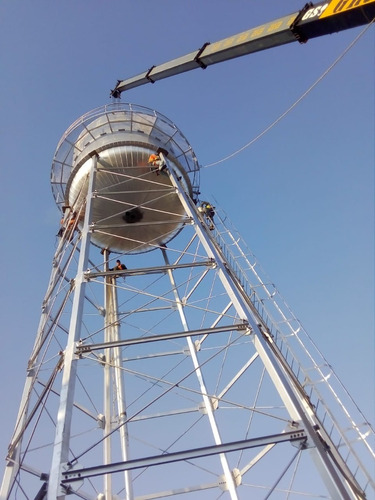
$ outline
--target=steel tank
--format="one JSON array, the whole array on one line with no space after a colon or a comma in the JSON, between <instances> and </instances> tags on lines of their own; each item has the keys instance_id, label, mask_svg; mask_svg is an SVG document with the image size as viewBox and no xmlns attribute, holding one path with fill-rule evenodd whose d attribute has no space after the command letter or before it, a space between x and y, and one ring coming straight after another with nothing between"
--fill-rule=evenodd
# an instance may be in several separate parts
<instances>
[{"instance_id":1,"label":"steel tank","mask_svg":"<svg viewBox=\"0 0 375 500\"><path fill-rule=\"evenodd\" d=\"M114 103L93 110L79 118L64 134L57 147L52 164L51 181L53 194L56 202L63 212L67 209L79 215L78 228L83 224L88 186L88 176L93 156L97 156L97 168L92 202L91 241L96 246L120 253L136 253L148 251L166 244L181 230L186 221L184 210L166 172L159 174L148 163L148 157L161 149L168 159L169 168L173 168L180 178L186 192L194 199L199 195L199 165L192 147L176 125L157 111L144 107L127 103Z\"/></svg>"}]
</instances>

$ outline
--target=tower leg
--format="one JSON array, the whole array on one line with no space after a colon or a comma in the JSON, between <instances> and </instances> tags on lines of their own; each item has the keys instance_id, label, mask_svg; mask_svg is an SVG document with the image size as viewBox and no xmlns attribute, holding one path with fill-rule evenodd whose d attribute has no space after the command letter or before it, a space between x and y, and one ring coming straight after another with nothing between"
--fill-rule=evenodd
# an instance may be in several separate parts
<instances>
[{"instance_id":1,"label":"tower leg","mask_svg":"<svg viewBox=\"0 0 375 500\"><path fill-rule=\"evenodd\" d=\"M95 176L97 164L97 156L93 154L89 178L89 187L86 199L86 208L84 224L81 241L78 269L74 285L74 293L70 326L69 330L67 346L64 354L64 363L62 383L53 455L47 496L48 500L63 500L67 492L66 489L61 487L61 476L63 468L67 467L69 459L69 448L71 428L71 413L74 401L74 391L76 382L77 362L77 358L75 352L75 347L81 336L83 305L85 294L85 285L84 272L87 268L90 243L90 237L89 226L91 218L91 213L93 186L95 185Z\"/></svg>"}]
</instances>

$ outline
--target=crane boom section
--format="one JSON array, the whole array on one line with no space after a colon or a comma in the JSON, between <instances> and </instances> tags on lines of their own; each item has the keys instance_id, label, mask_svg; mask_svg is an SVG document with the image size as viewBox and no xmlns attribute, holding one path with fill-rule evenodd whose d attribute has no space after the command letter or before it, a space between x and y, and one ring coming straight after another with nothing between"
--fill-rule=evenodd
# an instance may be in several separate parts
<instances>
[{"instance_id":1,"label":"crane boom section","mask_svg":"<svg viewBox=\"0 0 375 500\"><path fill-rule=\"evenodd\" d=\"M186 55L157 66L153 66L145 72L129 79L118 81L116 86L111 92L112 97L119 97L122 92L147 83L154 83L159 80L198 68L206 68L207 66L259 51L297 41L304 43L309 39L368 24L375 18L375 0L332 0L315 4L309 3L305 5L301 11L286 16L216 42L212 43L206 43L199 49Z\"/></svg>"}]
</instances>

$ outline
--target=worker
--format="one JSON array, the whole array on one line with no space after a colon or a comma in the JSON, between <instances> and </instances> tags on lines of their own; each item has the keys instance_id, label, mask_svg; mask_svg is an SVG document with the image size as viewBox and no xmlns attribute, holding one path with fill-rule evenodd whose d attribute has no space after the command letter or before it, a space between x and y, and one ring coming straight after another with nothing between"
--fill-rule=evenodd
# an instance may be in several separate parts
<instances>
[{"instance_id":1,"label":"worker","mask_svg":"<svg viewBox=\"0 0 375 500\"><path fill-rule=\"evenodd\" d=\"M116 266L115 264L114 268L110 269L110 271L121 270L126 270L127 268L118 258L116 261Z\"/></svg>"},{"instance_id":2,"label":"worker","mask_svg":"<svg viewBox=\"0 0 375 500\"><path fill-rule=\"evenodd\" d=\"M116 261L116 265L112 268L108 269L111 271L117 271L126 270L127 268L118 258ZM119 278L118 274L117 276L116 274L115 278ZM125 277L124 278L125 280Z\"/></svg>"},{"instance_id":3,"label":"worker","mask_svg":"<svg viewBox=\"0 0 375 500\"><path fill-rule=\"evenodd\" d=\"M213 230L214 228L213 220L215 213L214 207L209 203L205 201L204 200L198 208L198 211L204 215L209 225L210 230Z\"/></svg>"},{"instance_id":4,"label":"worker","mask_svg":"<svg viewBox=\"0 0 375 500\"><path fill-rule=\"evenodd\" d=\"M152 169L158 176L166 167L166 163L164 159L159 156L161 155L153 153L149 156L148 163L149 164L156 168L157 169Z\"/></svg>"},{"instance_id":5,"label":"worker","mask_svg":"<svg viewBox=\"0 0 375 500\"><path fill-rule=\"evenodd\" d=\"M71 216L67 222L63 216L60 221L60 226L61 226L57 234L58 237L62 237L65 231L67 231L71 232L75 227L75 225L77 217L77 212L73 212Z\"/></svg>"},{"instance_id":6,"label":"worker","mask_svg":"<svg viewBox=\"0 0 375 500\"><path fill-rule=\"evenodd\" d=\"M68 222L67 227L69 229L73 228L75 224L77 217L77 212L73 212L72 216L71 217Z\"/></svg>"},{"instance_id":7,"label":"worker","mask_svg":"<svg viewBox=\"0 0 375 500\"><path fill-rule=\"evenodd\" d=\"M64 217L62 217L60 221L60 227L58 232L56 236L61 237L62 237L65 229L64 226Z\"/></svg>"},{"instance_id":8,"label":"worker","mask_svg":"<svg viewBox=\"0 0 375 500\"><path fill-rule=\"evenodd\" d=\"M116 265L112 268L108 269L111 271L119 271L126 270L127 268L118 258L116 261ZM119 278L118 274L117 276L116 274L115 278ZM125 276L124 279L125 281Z\"/></svg>"}]
</instances>

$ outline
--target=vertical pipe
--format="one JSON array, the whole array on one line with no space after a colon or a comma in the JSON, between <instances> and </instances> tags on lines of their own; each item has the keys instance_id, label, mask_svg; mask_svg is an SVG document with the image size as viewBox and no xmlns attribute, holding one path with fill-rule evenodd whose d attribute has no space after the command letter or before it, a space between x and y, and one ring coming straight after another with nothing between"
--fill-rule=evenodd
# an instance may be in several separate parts
<instances>
[{"instance_id":1,"label":"vertical pipe","mask_svg":"<svg viewBox=\"0 0 375 500\"><path fill-rule=\"evenodd\" d=\"M112 349L112 364L114 375L114 391L117 404L118 420L122 458L125 462L129 459L128 442L128 430L126 422L125 424L127 411L126 406L124 376L122 368L121 347L116 347ZM120 335L118 313L117 289L113 285L111 292L111 310L109 311L111 320L112 341L116 341L120 340ZM133 500L133 494L131 478L131 471L127 470L124 472L125 490L125 500ZM115 281L117 278L111 278Z\"/></svg>"},{"instance_id":2,"label":"vertical pipe","mask_svg":"<svg viewBox=\"0 0 375 500\"><path fill-rule=\"evenodd\" d=\"M116 401L120 439L120 446L123 461L127 461L129 457L128 448L128 432L126 424L122 425L126 418L126 408L124 384L121 355L121 351L120 347L105 349L104 378L104 407L105 417L104 436L107 436L104 441L104 464L110 464L112 460L112 423L115 418L111 407L112 399ZM118 315L118 305L116 283L116 277L111 275L105 277L105 328L104 341L108 342L120 340L120 335ZM133 494L131 479L131 472L127 469L124 473L125 493L125 500L132 500ZM112 498L112 485L111 474L104 475L104 491L106 500ZM105 261L104 264L104 270L109 271L108 263L109 251L105 249L103 253Z\"/></svg>"},{"instance_id":3,"label":"vertical pipe","mask_svg":"<svg viewBox=\"0 0 375 500\"><path fill-rule=\"evenodd\" d=\"M111 349L107 347L104 351L103 368L104 372L103 383L103 396L104 420L103 435L106 436L103 442L103 460L106 465L111 463L112 457L112 437L111 430L112 426L111 405ZM104 323L104 342L110 342L111 338L111 317L110 313L111 305L111 290L114 282L114 278L110 276L105 276L104 303L105 312ZM110 499L112 496L112 478L111 474L105 474L103 478L105 499ZM108 272L108 262L109 252L106 248L103 253L104 259L104 270Z\"/></svg>"}]
</instances>

